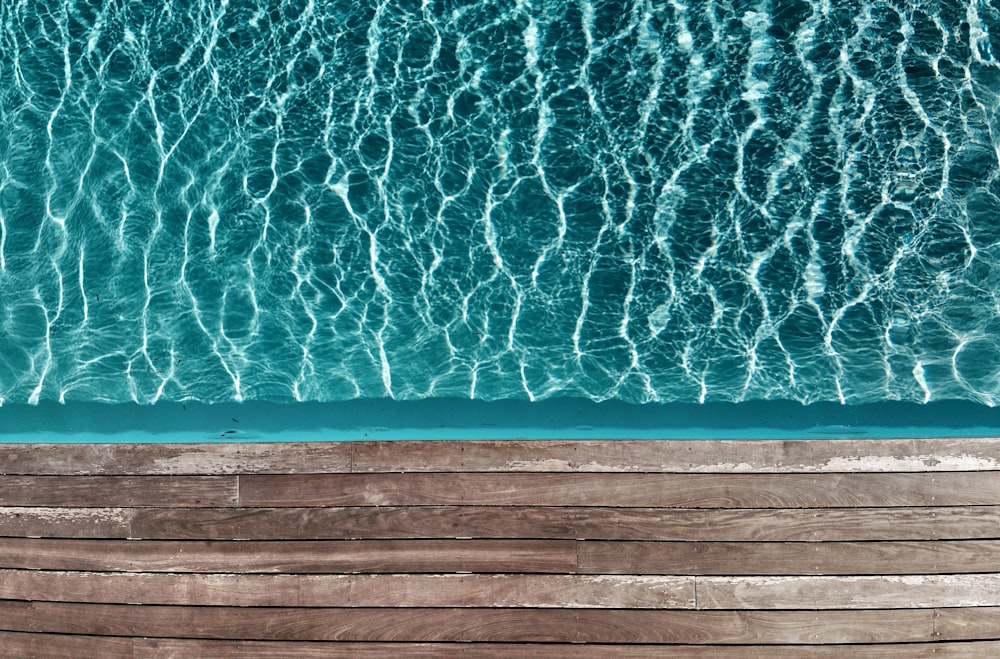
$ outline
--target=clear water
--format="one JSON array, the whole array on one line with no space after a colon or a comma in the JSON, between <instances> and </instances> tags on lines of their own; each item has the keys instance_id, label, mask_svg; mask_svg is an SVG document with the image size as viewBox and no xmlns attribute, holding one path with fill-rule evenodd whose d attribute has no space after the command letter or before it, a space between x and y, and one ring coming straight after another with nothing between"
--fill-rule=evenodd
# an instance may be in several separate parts
<instances>
[{"instance_id":1,"label":"clear water","mask_svg":"<svg viewBox=\"0 0 1000 659\"><path fill-rule=\"evenodd\" d=\"M161 403L143 413L166 416L185 404L415 400L514 401L579 398L583 403L733 403L731 414L749 413L755 400L865 404L962 400L992 406L1000 400L1000 8L985 0L473 1L92 2L3 0L0 14L0 403L59 416L46 401L78 402L85 416L93 403ZM24 409L5 418L9 428L20 426Z\"/></svg>"}]
</instances>

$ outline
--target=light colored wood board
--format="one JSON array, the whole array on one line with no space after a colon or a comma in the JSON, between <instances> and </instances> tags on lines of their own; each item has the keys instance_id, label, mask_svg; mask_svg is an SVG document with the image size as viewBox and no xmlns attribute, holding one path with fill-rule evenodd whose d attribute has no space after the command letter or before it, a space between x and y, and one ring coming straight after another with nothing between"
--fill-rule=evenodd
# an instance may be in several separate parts
<instances>
[{"instance_id":1,"label":"light colored wood board","mask_svg":"<svg viewBox=\"0 0 1000 659\"><path fill-rule=\"evenodd\" d=\"M943 639L966 640L1000 640L1000 607L977 607L975 608L943 608L934 610L934 632L936 637Z\"/></svg>"},{"instance_id":2,"label":"light colored wood board","mask_svg":"<svg viewBox=\"0 0 1000 659\"><path fill-rule=\"evenodd\" d=\"M1000 606L1000 574L954 574L948 575L841 576L695 577L697 585L697 605L699 609L861 609L960 607Z\"/></svg>"},{"instance_id":3,"label":"light colored wood board","mask_svg":"<svg viewBox=\"0 0 1000 659\"><path fill-rule=\"evenodd\" d=\"M491 441L439 441L353 442L353 471L358 472L442 471L637 472L729 473L886 472L1000 470L1000 438L864 439L766 440L619 440L533 441L513 440Z\"/></svg>"},{"instance_id":4,"label":"light colored wood board","mask_svg":"<svg viewBox=\"0 0 1000 659\"><path fill-rule=\"evenodd\" d=\"M695 609L694 577L619 575L584 576L580 575L275 575L73 572L29 570L0 570L0 599L135 604L274 607L450 607L670 609Z\"/></svg>"},{"instance_id":5,"label":"light colored wood board","mask_svg":"<svg viewBox=\"0 0 1000 659\"><path fill-rule=\"evenodd\" d=\"M0 474L47 475L216 475L250 473L338 473L351 471L351 445L343 442L297 443L77 444L0 444Z\"/></svg>"},{"instance_id":6,"label":"light colored wood board","mask_svg":"<svg viewBox=\"0 0 1000 659\"><path fill-rule=\"evenodd\" d=\"M268 540L454 538L506 538L711 541L839 541L969 539L997 538L1000 525L1000 507L873 508L843 509L739 510L630 508L440 507L168 509L132 509L132 537L151 539L253 539Z\"/></svg>"},{"instance_id":7,"label":"light colored wood board","mask_svg":"<svg viewBox=\"0 0 1000 659\"><path fill-rule=\"evenodd\" d=\"M86 658L113 659L130 659L134 656L133 639L124 637L72 635L0 631L0 656L13 659L35 658L70 659Z\"/></svg>"},{"instance_id":8,"label":"light colored wood board","mask_svg":"<svg viewBox=\"0 0 1000 659\"><path fill-rule=\"evenodd\" d=\"M1000 471L1000 437L953 437L906 439L727 440L494 440L347 442L173 444L0 444L0 474L49 475L132 475L272 473L344 473L352 470L359 472L440 471L541 471L766 473L924 471Z\"/></svg>"},{"instance_id":9,"label":"light colored wood board","mask_svg":"<svg viewBox=\"0 0 1000 659\"><path fill-rule=\"evenodd\" d=\"M583 541L578 544L579 573L608 574L771 575L825 575L934 574L1000 572L1000 540L970 540L948 541L928 541L844 542L654 542Z\"/></svg>"},{"instance_id":10,"label":"light colored wood board","mask_svg":"<svg viewBox=\"0 0 1000 659\"><path fill-rule=\"evenodd\" d=\"M240 476L239 500L240 506L354 506L441 505L576 506L713 508L770 508L903 507L1000 504L1000 472L933 473L789 474L741 474L455 473L263 475Z\"/></svg>"},{"instance_id":11,"label":"light colored wood board","mask_svg":"<svg viewBox=\"0 0 1000 659\"><path fill-rule=\"evenodd\" d=\"M514 471L768 473L1000 470L1000 438L969 437L965 438L772 440L537 440L496 440L270 443L136 444L0 444L0 474L47 475L134 475L272 473L344 473L352 470L359 472L437 471Z\"/></svg>"},{"instance_id":12,"label":"light colored wood board","mask_svg":"<svg viewBox=\"0 0 1000 659\"><path fill-rule=\"evenodd\" d=\"M65 507L120 506L182 507L235 505L237 501L237 476L0 476L0 506L61 506Z\"/></svg>"},{"instance_id":13,"label":"light colored wood board","mask_svg":"<svg viewBox=\"0 0 1000 659\"><path fill-rule=\"evenodd\" d=\"M884 659L979 659L1000 655L1000 642L988 642L822 645L714 645L694 646L575 644L420 643L227 641L184 639L137 639L132 639L136 656L158 659L189 659L193 657L224 657L228 659L326 659L332 657L463 657L469 659L493 659L497 657L528 657L535 659L647 659L653 657L669 657L673 659L716 659L728 657L751 659L841 659L847 657L878 657Z\"/></svg>"},{"instance_id":14,"label":"light colored wood board","mask_svg":"<svg viewBox=\"0 0 1000 659\"><path fill-rule=\"evenodd\" d=\"M134 509L114 507L82 508L31 507L0 507L0 536L87 538L128 538Z\"/></svg>"},{"instance_id":15,"label":"light colored wood board","mask_svg":"<svg viewBox=\"0 0 1000 659\"><path fill-rule=\"evenodd\" d=\"M354 573L433 573L456 572L485 573L572 573L576 571L576 542L571 540L393 540L273 541L209 541L103 540L0 537L0 568L124 572Z\"/></svg>"},{"instance_id":16,"label":"light colored wood board","mask_svg":"<svg viewBox=\"0 0 1000 659\"><path fill-rule=\"evenodd\" d=\"M206 607L56 603L0 600L0 630L119 636L210 638L238 640L318 640L427 642L519 642L661 644L794 644L928 642L932 640L934 610L886 610L874 615L869 611L705 611L586 609L337 609ZM948 640L943 634L935 640Z\"/></svg>"}]
</instances>

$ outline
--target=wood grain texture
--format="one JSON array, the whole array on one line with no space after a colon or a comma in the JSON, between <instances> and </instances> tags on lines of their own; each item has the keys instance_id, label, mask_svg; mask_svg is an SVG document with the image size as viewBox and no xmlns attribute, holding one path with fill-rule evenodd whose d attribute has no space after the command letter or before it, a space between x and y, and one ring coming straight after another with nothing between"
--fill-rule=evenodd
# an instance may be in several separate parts
<instances>
[{"instance_id":1,"label":"wood grain texture","mask_svg":"<svg viewBox=\"0 0 1000 659\"><path fill-rule=\"evenodd\" d=\"M0 474L57 475L91 475L277 473L315 473L439 471L540 471L762 473L937 471L1000 470L1000 438L964 438L776 440L728 440L492 441L251 443L126 445L122 444L0 444Z\"/></svg>"},{"instance_id":2,"label":"wood grain texture","mask_svg":"<svg viewBox=\"0 0 1000 659\"><path fill-rule=\"evenodd\" d=\"M490 656L587 657L660 655L699 657L994 656L1000 646L1000 437L983 440L841 440L737 442L430 442L274 445L118 445L0 446L0 534L0 652L17 656L185 657L198 656Z\"/></svg>"},{"instance_id":3,"label":"wood grain texture","mask_svg":"<svg viewBox=\"0 0 1000 659\"><path fill-rule=\"evenodd\" d=\"M187 659L194 657L224 657L228 659L260 659L401 658L421 658L434 659L456 657L468 659L495 659L499 657L521 657L533 659L561 659L571 657L578 659L607 659L611 657L627 659L647 659L664 654L663 646L649 645L560 645L519 643L515 644L471 643L435 643L321 642L297 642L293 644L269 641L221 641L211 640L135 639L136 657Z\"/></svg>"},{"instance_id":4,"label":"wood grain texture","mask_svg":"<svg viewBox=\"0 0 1000 659\"><path fill-rule=\"evenodd\" d=\"M132 537L155 539L259 539L263 540L453 538L519 538L706 541L845 541L997 538L1000 521L1000 507L870 508L769 510L699 510L640 508L522 507L516 508L431 506L427 507L317 508L134 509L130 513Z\"/></svg>"},{"instance_id":5,"label":"wood grain texture","mask_svg":"<svg viewBox=\"0 0 1000 659\"><path fill-rule=\"evenodd\" d=\"M89 658L112 659L130 659L135 656L133 639L121 637L35 633L0 631L0 656L18 659L33 658L57 658L64 659Z\"/></svg>"},{"instance_id":6,"label":"wood grain texture","mask_svg":"<svg viewBox=\"0 0 1000 659\"><path fill-rule=\"evenodd\" d=\"M780 609L872 609L1000 606L1000 574L955 574L949 575L865 576L695 577L697 588L697 608L702 609L740 609L757 610Z\"/></svg>"},{"instance_id":7,"label":"wood grain texture","mask_svg":"<svg viewBox=\"0 0 1000 659\"><path fill-rule=\"evenodd\" d=\"M127 638L0 631L0 646L12 657L100 657L104 659L190 659L194 657L212 657L228 659L319 659L355 657L395 657L491 659L502 656L530 657L534 659L605 659L611 656L624 659L648 659L654 656L667 656L677 659L714 659L728 657L740 657L752 659L841 659L852 656L898 659L981 659L1000 655L1000 642L994 641L948 643L863 644L810 646L806 645L725 645L679 646L586 644L562 645L545 644L321 642L232 641L199 639Z\"/></svg>"},{"instance_id":8,"label":"wood grain texture","mask_svg":"<svg viewBox=\"0 0 1000 659\"><path fill-rule=\"evenodd\" d=\"M103 506L133 506L178 507L235 505L237 501L237 476L81 476L73 477L51 476L0 476L0 506L51 506L74 507Z\"/></svg>"},{"instance_id":9,"label":"wood grain texture","mask_svg":"<svg viewBox=\"0 0 1000 659\"><path fill-rule=\"evenodd\" d=\"M47 475L97 475L104 476L127 475L215 475L245 473L345 473L351 470L351 444L342 442L311 442L303 443L147 444L0 444L0 474Z\"/></svg>"},{"instance_id":10,"label":"wood grain texture","mask_svg":"<svg viewBox=\"0 0 1000 659\"><path fill-rule=\"evenodd\" d=\"M1000 640L1000 607L977 607L973 608L946 608L936 609L934 613L934 632L936 637L943 639L966 640L980 640L985 639Z\"/></svg>"},{"instance_id":11,"label":"wood grain texture","mask_svg":"<svg viewBox=\"0 0 1000 659\"><path fill-rule=\"evenodd\" d=\"M934 473L784 474L742 474L460 473L249 475L239 478L239 504L243 506L392 506L455 505L656 507L703 508L781 508L970 506L1000 504L1000 472Z\"/></svg>"},{"instance_id":12,"label":"wood grain texture","mask_svg":"<svg viewBox=\"0 0 1000 659\"><path fill-rule=\"evenodd\" d=\"M1000 572L1000 540L961 540L955 541L815 542L653 542L583 541L578 544L579 568L580 573L624 574L759 575L842 575L996 573Z\"/></svg>"},{"instance_id":13,"label":"wood grain texture","mask_svg":"<svg viewBox=\"0 0 1000 659\"><path fill-rule=\"evenodd\" d=\"M394 472L407 471L452 472L474 471L481 472L623 472L736 473L891 472L1000 470L1000 438L930 438L926 439L827 439L815 441L801 440L668 440L553 441L353 442L353 472Z\"/></svg>"},{"instance_id":14,"label":"wood grain texture","mask_svg":"<svg viewBox=\"0 0 1000 659\"><path fill-rule=\"evenodd\" d=\"M34 507L0 507L0 536L84 538L125 538L129 536L134 509L114 507L80 508Z\"/></svg>"},{"instance_id":15,"label":"wood grain texture","mask_svg":"<svg viewBox=\"0 0 1000 659\"><path fill-rule=\"evenodd\" d=\"M681 646L582 644L564 645L551 644L421 643L297 642L293 644L264 641L227 641L180 639L134 639L135 656L165 659L189 659L193 657L224 657L228 659L300 659L391 657L463 657L467 659L494 659L498 657L524 657L534 659L647 659L666 656L675 659L717 659L729 657L756 659L843 659L847 657L875 657L891 659L979 659L1000 655L1000 642L989 642L826 645L817 646L795 645L725 645Z\"/></svg>"},{"instance_id":16,"label":"wood grain texture","mask_svg":"<svg viewBox=\"0 0 1000 659\"><path fill-rule=\"evenodd\" d=\"M221 541L92 540L37 538L0 538L0 568L121 572L209 572L272 573L440 573L449 572L490 573L576 573L576 541L567 540L447 540Z\"/></svg>"},{"instance_id":17,"label":"wood grain texture","mask_svg":"<svg viewBox=\"0 0 1000 659\"><path fill-rule=\"evenodd\" d=\"M516 538L708 541L843 541L959 539L997 538L1000 521L1000 507L944 507L919 509L891 508L767 510L683 510L598 508L483 508L476 507L426 507L266 509L215 508L197 509L72 508L31 507L0 509L0 536L75 538L221 539L299 540L326 539Z\"/></svg>"},{"instance_id":18,"label":"wood grain texture","mask_svg":"<svg viewBox=\"0 0 1000 659\"><path fill-rule=\"evenodd\" d=\"M277 607L461 607L683 609L695 609L695 586L693 577L621 575L584 576L572 575L274 575L70 572L29 570L0 570L0 599L135 604Z\"/></svg>"},{"instance_id":19,"label":"wood grain texture","mask_svg":"<svg viewBox=\"0 0 1000 659\"><path fill-rule=\"evenodd\" d=\"M93 635L173 637L182 629L186 637L243 640L333 640L354 641L622 643L631 644L797 644L923 642L932 641L934 610L889 610L874 616L868 611L677 611L578 609L336 609L209 607L53 603L0 600L0 629L8 631L46 632ZM948 640L940 633L936 640Z\"/></svg>"},{"instance_id":20,"label":"wood grain texture","mask_svg":"<svg viewBox=\"0 0 1000 659\"><path fill-rule=\"evenodd\" d=\"M1000 575L927 575L852 577L692 577L632 575L577 576L573 575L277 575L73 572L29 570L0 570L0 599L106 603L270 607L490 607L573 608L796 610L801 609L883 609L1000 606Z\"/></svg>"},{"instance_id":21,"label":"wood grain texture","mask_svg":"<svg viewBox=\"0 0 1000 659\"><path fill-rule=\"evenodd\" d=\"M718 575L821 575L999 573L1000 569L1000 540L852 542L657 542L545 540L369 540L297 541L220 541L92 540L37 538L0 538L0 568L92 571L294 573L441 573L445 572L498 573L509 572L536 573Z\"/></svg>"}]
</instances>

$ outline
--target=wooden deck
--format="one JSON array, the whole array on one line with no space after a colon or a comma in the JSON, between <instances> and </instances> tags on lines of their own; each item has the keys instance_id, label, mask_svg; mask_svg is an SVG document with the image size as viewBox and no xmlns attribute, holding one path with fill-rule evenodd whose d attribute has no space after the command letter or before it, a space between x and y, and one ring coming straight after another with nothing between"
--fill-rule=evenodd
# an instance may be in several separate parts
<instances>
[{"instance_id":1,"label":"wooden deck","mask_svg":"<svg viewBox=\"0 0 1000 659\"><path fill-rule=\"evenodd\" d=\"M178 445L0 445L0 652L3 656L198 657L315 657L348 656L689 657L1000 656L1000 439L866 440L795 441L417 442Z\"/></svg>"}]
</instances>

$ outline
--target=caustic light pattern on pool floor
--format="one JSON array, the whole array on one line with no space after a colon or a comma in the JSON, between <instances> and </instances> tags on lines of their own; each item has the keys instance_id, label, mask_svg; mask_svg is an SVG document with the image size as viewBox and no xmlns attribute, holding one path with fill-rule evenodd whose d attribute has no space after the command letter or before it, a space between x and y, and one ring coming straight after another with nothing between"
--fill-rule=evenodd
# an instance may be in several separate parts
<instances>
[{"instance_id":1,"label":"caustic light pattern on pool floor","mask_svg":"<svg viewBox=\"0 0 1000 659\"><path fill-rule=\"evenodd\" d=\"M610 2L552 0L476 2L238 2L93 3L10 0L0 6L0 354L0 401L337 400L359 397L589 398L652 401L780 399L851 402L964 398L992 404L1000 399L1000 180L996 161L1000 140L1000 11L981 0L937 2L827 0Z\"/></svg>"}]
</instances>

